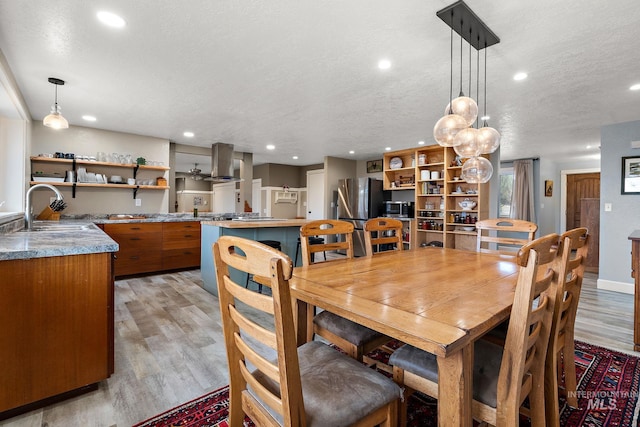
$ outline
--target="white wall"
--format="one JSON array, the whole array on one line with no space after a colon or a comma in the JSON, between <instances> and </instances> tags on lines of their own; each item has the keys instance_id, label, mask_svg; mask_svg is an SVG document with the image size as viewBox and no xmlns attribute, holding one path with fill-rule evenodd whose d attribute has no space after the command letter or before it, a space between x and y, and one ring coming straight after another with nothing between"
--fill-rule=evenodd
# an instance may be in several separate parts
<instances>
[{"instance_id":1,"label":"white wall","mask_svg":"<svg viewBox=\"0 0 640 427\"><path fill-rule=\"evenodd\" d=\"M72 126L64 130L56 130L43 126L41 122L34 122L32 126L32 137L31 156L46 153L61 152L95 156L97 152L131 154L134 159L141 156L148 160L162 161L165 165L169 165L169 141L163 139L82 127ZM168 213L168 190L139 190L136 197L141 200L141 206L135 206L132 189L106 188L78 188L74 199L70 187L60 187L67 204L66 214L92 213L96 214L139 213ZM33 211L37 214L49 203L49 199L53 194L49 191L39 190L34 192ZM120 175L124 178L132 177L133 169L94 167L87 166L87 172L97 172L112 175ZM165 171L140 171L138 177L145 179L154 179L160 176L169 177ZM42 163L34 164L34 168L45 171L52 166Z\"/></svg>"}]
</instances>

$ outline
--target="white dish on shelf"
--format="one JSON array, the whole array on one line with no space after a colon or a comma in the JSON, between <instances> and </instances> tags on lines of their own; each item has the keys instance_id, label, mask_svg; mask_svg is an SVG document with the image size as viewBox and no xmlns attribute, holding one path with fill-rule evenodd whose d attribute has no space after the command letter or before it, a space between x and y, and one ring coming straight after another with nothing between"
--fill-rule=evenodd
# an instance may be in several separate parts
<instances>
[{"instance_id":1,"label":"white dish on shelf","mask_svg":"<svg viewBox=\"0 0 640 427\"><path fill-rule=\"evenodd\" d=\"M403 162L401 158L399 157L394 157L390 159L390 161L389 165L390 169L398 169L403 167Z\"/></svg>"},{"instance_id":2,"label":"white dish on shelf","mask_svg":"<svg viewBox=\"0 0 640 427\"><path fill-rule=\"evenodd\" d=\"M475 230L475 226L465 226L461 228L465 231L473 231Z\"/></svg>"},{"instance_id":3,"label":"white dish on shelf","mask_svg":"<svg viewBox=\"0 0 640 427\"><path fill-rule=\"evenodd\" d=\"M64 178L62 177L50 177L34 176L32 180L35 182L64 182Z\"/></svg>"}]
</instances>

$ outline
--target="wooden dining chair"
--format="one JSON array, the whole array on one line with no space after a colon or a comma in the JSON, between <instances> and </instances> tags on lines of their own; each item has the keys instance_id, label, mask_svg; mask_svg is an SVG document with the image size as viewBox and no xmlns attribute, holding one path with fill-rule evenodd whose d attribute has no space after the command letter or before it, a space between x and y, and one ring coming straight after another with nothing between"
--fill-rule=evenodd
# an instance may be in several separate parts
<instances>
[{"instance_id":1,"label":"wooden dining chair","mask_svg":"<svg viewBox=\"0 0 640 427\"><path fill-rule=\"evenodd\" d=\"M308 335L307 340L312 341L315 334L338 346L350 356L359 361L363 361L363 356L369 352L390 341L385 335L340 316L325 310L315 316L315 306L308 305L307 317L311 323L307 327ZM327 219L312 221L302 226L300 230L304 266L313 265L311 254L323 251L336 250L340 249L346 251L346 258L354 258L353 243L353 235L354 225L348 222L337 220ZM309 244L309 237L323 235L326 242L319 244ZM332 239L337 239L337 242L331 242Z\"/></svg>"},{"instance_id":2,"label":"wooden dining chair","mask_svg":"<svg viewBox=\"0 0 640 427\"><path fill-rule=\"evenodd\" d=\"M474 418L496 426L515 426L519 424L519 409L529 396L531 420L534 427L545 425L544 367L558 285L558 234L550 234L524 245L519 251L516 258L519 270L505 347L478 338L475 344L473 367L473 391L472 414ZM417 390L433 397L438 398L438 368L436 356L405 344L393 353L390 362L394 371L394 380L405 389L405 402L409 394ZM400 414L401 422L406 418L406 404L402 403Z\"/></svg>"},{"instance_id":3,"label":"wooden dining chair","mask_svg":"<svg viewBox=\"0 0 640 427\"><path fill-rule=\"evenodd\" d=\"M245 414L258 426L374 426L396 427L397 419L397 403L401 393L399 387L390 379L318 341L307 343L297 348L293 309L289 283L293 269L292 261L288 256L266 245L239 237L223 236L213 245L213 252L222 322L229 368L230 385L229 396L229 426L242 427ZM272 291L271 296L254 292L235 282L229 274L231 268L268 280ZM273 327L266 326L265 317L273 319Z\"/></svg>"},{"instance_id":4,"label":"wooden dining chair","mask_svg":"<svg viewBox=\"0 0 640 427\"><path fill-rule=\"evenodd\" d=\"M402 234L403 228L403 224L400 220L389 218L374 218L366 221L364 226L365 242L365 250L367 256L372 256L376 247L380 251L382 245L389 245L393 246L395 250L403 250L403 238Z\"/></svg>"},{"instance_id":5,"label":"wooden dining chair","mask_svg":"<svg viewBox=\"0 0 640 427\"><path fill-rule=\"evenodd\" d=\"M516 256L519 248L523 245L533 240L538 227L535 223L523 220L503 218L478 220L475 225L477 232L477 244L476 248L477 252L496 253Z\"/></svg>"},{"instance_id":6,"label":"wooden dining chair","mask_svg":"<svg viewBox=\"0 0 640 427\"><path fill-rule=\"evenodd\" d=\"M585 264L588 253L588 230L584 228L577 228L568 231L561 235L559 243L559 251L567 253L559 273L559 281L550 338L545 367L545 392L547 415L547 427L559 426L559 379L564 377L564 392L567 404L574 408L578 407L576 392L577 382L575 362L574 328L576 316L584 274Z\"/></svg>"}]
</instances>

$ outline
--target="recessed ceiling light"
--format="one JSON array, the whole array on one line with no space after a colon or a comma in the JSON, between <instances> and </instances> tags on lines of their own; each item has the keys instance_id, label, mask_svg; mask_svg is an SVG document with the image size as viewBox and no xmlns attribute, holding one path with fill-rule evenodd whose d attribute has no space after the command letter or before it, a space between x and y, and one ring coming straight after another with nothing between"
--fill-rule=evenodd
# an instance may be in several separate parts
<instances>
[{"instance_id":1,"label":"recessed ceiling light","mask_svg":"<svg viewBox=\"0 0 640 427\"><path fill-rule=\"evenodd\" d=\"M391 151L391 147L387 147L386 146L385 151Z\"/></svg>"},{"instance_id":2,"label":"recessed ceiling light","mask_svg":"<svg viewBox=\"0 0 640 427\"><path fill-rule=\"evenodd\" d=\"M274 150L275 148L275 146L271 144L270 144L265 147L269 150Z\"/></svg>"},{"instance_id":3,"label":"recessed ceiling light","mask_svg":"<svg viewBox=\"0 0 640 427\"><path fill-rule=\"evenodd\" d=\"M354 150L350 150L349 153L349 154L353 154L356 152Z\"/></svg>"},{"instance_id":4,"label":"recessed ceiling light","mask_svg":"<svg viewBox=\"0 0 640 427\"><path fill-rule=\"evenodd\" d=\"M94 122L98 119L94 116L88 115L83 115L82 118L86 121Z\"/></svg>"},{"instance_id":5,"label":"recessed ceiling light","mask_svg":"<svg viewBox=\"0 0 640 427\"><path fill-rule=\"evenodd\" d=\"M378 63L378 68L382 70L386 70L390 68L391 66L391 62L387 59L381 59Z\"/></svg>"},{"instance_id":6,"label":"recessed ceiling light","mask_svg":"<svg viewBox=\"0 0 640 427\"><path fill-rule=\"evenodd\" d=\"M298 160L299 157L297 156L293 156L292 159L297 160Z\"/></svg>"},{"instance_id":7,"label":"recessed ceiling light","mask_svg":"<svg viewBox=\"0 0 640 427\"><path fill-rule=\"evenodd\" d=\"M120 28L124 27L126 23L123 18L111 12L103 11L98 11L97 14L98 19L104 24L108 26L116 28Z\"/></svg>"},{"instance_id":8,"label":"recessed ceiling light","mask_svg":"<svg viewBox=\"0 0 640 427\"><path fill-rule=\"evenodd\" d=\"M425 141L419 141L418 144L420 145L424 145L425 143Z\"/></svg>"},{"instance_id":9,"label":"recessed ceiling light","mask_svg":"<svg viewBox=\"0 0 640 427\"><path fill-rule=\"evenodd\" d=\"M528 77L527 73L523 72L519 72L515 74L513 78L514 80L519 81L526 79Z\"/></svg>"},{"instance_id":10,"label":"recessed ceiling light","mask_svg":"<svg viewBox=\"0 0 640 427\"><path fill-rule=\"evenodd\" d=\"M186 137L190 137L188 138L194 137L194 133L189 131L186 131L182 134Z\"/></svg>"},{"instance_id":11,"label":"recessed ceiling light","mask_svg":"<svg viewBox=\"0 0 640 427\"><path fill-rule=\"evenodd\" d=\"M486 121L490 119L490 116L488 115L484 115L486 116L483 116L479 119L485 121Z\"/></svg>"},{"instance_id":12,"label":"recessed ceiling light","mask_svg":"<svg viewBox=\"0 0 640 427\"><path fill-rule=\"evenodd\" d=\"M629 88L629 89L633 91L635 91L640 90L640 84L635 84L633 85Z\"/></svg>"}]
</instances>

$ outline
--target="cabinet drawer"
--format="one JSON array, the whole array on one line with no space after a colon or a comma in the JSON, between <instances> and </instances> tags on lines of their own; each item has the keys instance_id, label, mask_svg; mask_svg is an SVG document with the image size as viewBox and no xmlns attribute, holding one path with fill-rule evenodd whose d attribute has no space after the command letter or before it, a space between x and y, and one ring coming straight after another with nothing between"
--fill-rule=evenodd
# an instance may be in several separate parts
<instances>
[{"instance_id":1,"label":"cabinet drawer","mask_svg":"<svg viewBox=\"0 0 640 427\"><path fill-rule=\"evenodd\" d=\"M114 266L116 276L119 276L159 271L162 269L162 255L160 251L154 251L150 252L137 250L129 250L122 250L116 254Z\"/></svg>"},{"instance_id":2,"label":"cabinet drawer","mask_svg":"<svg viewBox=\"0 0 640 427\"><path fill-rule=\"evenodd\" d=\"M200 267L200 247L195 248L188 248L167 250L163 251L162 260L162 267L166 270L183 268L194 267Z\"/></svg>"},{"instance_id":3,"label":"cabinet drawer","mask_svg":"<svg viewBox=\"0 0 640 427\"><path fill-rule=\"evenodd\" d=\"M200 244L200 223L194 222L185 222L183 223L165 223L163 226L163 249L168 250L186 248L197 248L199 252Z\"/></svg>"},{"instance_id":4,"label":"cabinet drawer","mask_svg":"<svg viewBox=\"0 0 640 427\"><path fill-rule=\"evenodd\" d=\"M118 234L130 234L151 233L161 235L162 231L162 223L128 223L124 224L104 224L104 231L111 236Z\"/></svg>"},{"instance_id":5,"label":"cabinet drawer","mask_svg":"<svg viewBox=\"0 0 640 427\"><path fill-rule=\"evenodd\" d=\"M131 249L145 249L159 251L162 239L160 234L146 233L133 233L129 234L116 234L114 235L110 234L110 237L118 243L120 247L120 251Z\"/></svg>"}]
</instances>

